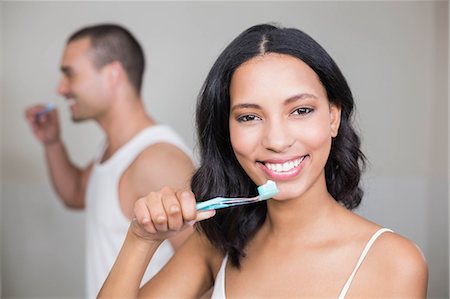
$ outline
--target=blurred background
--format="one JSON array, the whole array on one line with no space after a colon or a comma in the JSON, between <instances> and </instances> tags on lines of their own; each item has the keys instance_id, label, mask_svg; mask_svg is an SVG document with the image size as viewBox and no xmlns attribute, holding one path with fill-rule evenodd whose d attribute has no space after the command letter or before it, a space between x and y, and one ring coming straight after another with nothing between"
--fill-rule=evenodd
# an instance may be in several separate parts
<instances>
[{"instance_id":1,"label":"blurred background","mask_svg":"<svg viewBox=\"0 0 450 299\"><path fill-rule=\"evenodd\" d=\"M448 95L449 75L449 6L447 1L270 2L28 2L0 2L0 81L1 183L0 232L1 298L81 298L84 293L84 213L65 209L52 190L47 175L42 148L33 136L24 119L24 108L35 103L54 103L60 110L63 138L74 161L82 166L88 164L103 136L99 128L93 123L73 124L65 100L56 94L56 86L60 77L59 64L66 39L74 31L84 26L104 22L118 23L128 28L144 46L147 62L143 93L146 108L158 121L172 125L195 151L194 112L197 95L210 67L223 48L243 30L257 23L274 22L287 27L296 27L308 33L326 49L339 65L353 91L357 108L355 119L362 137L363 149L370 163L364 176L365 198L356 212L411 239L422 249L428 262L430 274L428 298L449 298L449 232L448 228L449 110Z\"/></svg>"}]
</instances>

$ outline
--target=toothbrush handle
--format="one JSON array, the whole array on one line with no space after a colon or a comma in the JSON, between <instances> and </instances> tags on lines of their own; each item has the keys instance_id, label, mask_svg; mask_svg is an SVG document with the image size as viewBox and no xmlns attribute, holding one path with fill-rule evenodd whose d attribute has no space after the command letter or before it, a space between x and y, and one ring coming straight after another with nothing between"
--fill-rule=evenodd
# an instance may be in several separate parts
<instances>
[{"instance_id":1,"label":"toothbrush handle","mask_svg":"<svg viewBox=\"0 0 450 299\"><path fill-rule=\"evenodd\" d=\"M44 109L35 114L35 118L37 119L41 117L46 114L55 109L55 106L52 104L47 104Z\"/></svg>"},{"instance_id":2,"label":"toothbrush handle","mask_svg":"<svg viewBox=\"0 0 450 299\"><path fill-rule=\"evenodd\" d=\"M220 202L226 199L226 198L221 197L217 197L206 201L197 203L196 206L197 211L203 211L224 208L229 206Z\"/></svg>"},{"instance_id":3,"label":"toothbrush handle","mask_svg":"<svg viewBox=\"0 0 450 299\"><path fill-rule=\"evenodd\" d=\"M250 198L228 198L218 197L208 200L204 202L197 203L196 207L198 212L199 211L203 211L216 209L220 209L230 207L247 204L254 203L261 200L262 199L258 196Z\"/></svg>"}]
</instances>

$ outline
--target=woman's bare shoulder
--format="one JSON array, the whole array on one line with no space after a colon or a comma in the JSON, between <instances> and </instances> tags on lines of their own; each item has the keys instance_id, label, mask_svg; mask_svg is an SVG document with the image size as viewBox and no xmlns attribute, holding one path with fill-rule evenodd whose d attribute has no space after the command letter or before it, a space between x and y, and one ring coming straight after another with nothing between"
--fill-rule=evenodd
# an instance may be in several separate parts
<instances>
[{"instance_id":1,"label":"woman's bare shoulder","mask_svg":"<svg viewBox=\"0 0 450 299\"><path fill-rule=\"evenodd\" d=\"M378 236L370 248L356 276L349 293L350 298L353 295L382 297L386 296L395 297L426 298L426 294L428 278L428 268L424 255L419 247L412 241L398 233L389 231L385 231ZM350 242L354 241L358 248L362 248L376 232L383 227L367 219L351 212L345 215L345 225L347 233L345 240Z\"/></svg>"},{"instance_id":2,"label":"woman's bare shoulder","mask_svg":"<svg viewBox=\"0 0 450 299\"><path fill-rule=\"evenodd\" d=\"M400 234L393 232L387 232L381 235L373 251L386 261L386 266L389 266L390 271L402 273L403 272L409 273L413 272L418 273L423 273L427 272L427 266L425 258L419 247L413 242Z\"/></svg>"},{"instance_id":3,"label":"woman's bare shoulder","mask_svg":"<svg viewBox=\"0 0 450 299\"><path fill-rule=\"evenodd\" d=\"M368 263L372 265L370 268L375 270L372 274L372 283L378 286L378 291L388 295L404 296L414 298L424 298L426 294L428 278L428 267L424 256L421 250L415 243L401 235L394 232L384 232L374 243L368 255Z\"/></svg>"}]
</instances>

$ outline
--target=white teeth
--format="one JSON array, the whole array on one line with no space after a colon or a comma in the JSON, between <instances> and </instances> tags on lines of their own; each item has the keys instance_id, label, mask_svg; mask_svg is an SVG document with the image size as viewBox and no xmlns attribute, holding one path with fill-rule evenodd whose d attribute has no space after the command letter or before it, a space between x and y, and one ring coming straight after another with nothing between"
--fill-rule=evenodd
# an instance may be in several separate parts
<instances>
[{"instance_id":1,"label":"white teeth","mask_svg":"<svg viewBox=\"0 0 450 299\"><path fill-rule=\"evenodd\" d=\"M298 166L302 162L305 157L306 156L301 157L301 158L283 163L265 163L265 166L270 170L277 172L284 172L289 171L294 168Z\"/></svg>"}]
</instances>

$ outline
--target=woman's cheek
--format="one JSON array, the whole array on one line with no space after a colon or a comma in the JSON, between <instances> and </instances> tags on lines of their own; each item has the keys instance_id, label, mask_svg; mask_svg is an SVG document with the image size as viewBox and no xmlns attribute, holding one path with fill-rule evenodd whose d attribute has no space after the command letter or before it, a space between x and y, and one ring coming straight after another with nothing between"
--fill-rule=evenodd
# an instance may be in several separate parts
<instances>
[{"instance_id":1,"label":"woman's cheek","mask_svg":"<svg viewBox=\"0 0 450 299\"><path fill-rule=\"evenodd\" d=\"M258 144L259 133L253 128L245 127L243 128L238 125L230 125L230 139L232 147L236 154L245 155L253 152Z\"/></svg>"},{"instance_id":2,"label":"woman's cheek","mask_svg":"<svg viewBox=\"0 0 450 299\"><path fill-rule=\"evenodd\" d=\"M316 149L321 147L325 145L326 144L331 143L331 134L330 130L325 127L327 126L310 126L307 130L303 130L302 134L298 138L303 141L304 145L312 149Z\"/></svg>"}]
</instances>

